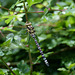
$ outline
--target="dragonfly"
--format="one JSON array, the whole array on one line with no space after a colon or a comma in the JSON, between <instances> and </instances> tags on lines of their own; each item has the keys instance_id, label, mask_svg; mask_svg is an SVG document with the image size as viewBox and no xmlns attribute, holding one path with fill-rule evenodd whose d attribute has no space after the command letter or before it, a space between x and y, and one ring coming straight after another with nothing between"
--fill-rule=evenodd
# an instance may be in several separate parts
<instances>
[{"instance_id":1,"label":"dragonfly","mask_svg":"<svg viewBox=\"0 0 75 75\"><path fill-rule=\"evenodd\" d=\"M35 34L35 32L34 27L33 27L31 22L26 22L25 24L28 32L30 35L30 37L31 35L34 40L38 49L40 52L44 61L47 66L49 66L49 64L45 56L44 55L43 51L42 51L40 46L36 39Z\"/></svg>"}]
</instances>

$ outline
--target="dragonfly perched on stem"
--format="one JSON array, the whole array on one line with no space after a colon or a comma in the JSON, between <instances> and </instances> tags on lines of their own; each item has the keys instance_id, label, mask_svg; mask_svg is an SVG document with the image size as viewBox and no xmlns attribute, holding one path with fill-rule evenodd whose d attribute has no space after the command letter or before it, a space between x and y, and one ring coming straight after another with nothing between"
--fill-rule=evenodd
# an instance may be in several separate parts
<instances>
[{"instance_id":1,"label":"dragonfly perched on stem","mask_svg":"<svg viewBox=\"0 0 75 75\"><path fill-rule=\"evenodd\" d=\"M26 22L26 24L25 24L29 33L33 38L38 48L38 49L40 52L46 65L49 66L49 64L46 58L43 53L43 51L42 51L40 46L35 37L35 33L34 26L33 28L31 22Z\"/></svg>"}]
</instances>

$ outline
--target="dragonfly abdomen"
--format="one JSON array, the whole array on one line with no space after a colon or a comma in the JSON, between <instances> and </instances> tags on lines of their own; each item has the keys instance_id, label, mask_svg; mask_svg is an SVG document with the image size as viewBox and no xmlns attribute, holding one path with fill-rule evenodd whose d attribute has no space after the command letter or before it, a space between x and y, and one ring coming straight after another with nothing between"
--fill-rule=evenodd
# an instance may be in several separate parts
<instances>
[{"instance_id":1,"label":"dragonfly abdomen","mask_svg":"<svg viewBox=\"0 0 75 75\"><path fill-rule=\"evenodd\" d=\"M49 64L46 58L43 53L43 51L42 51L40 46L35 37L35 35L32 35L32 37L33 37L36 44L38 48L38 49L40 52L46 65L49 66Z\"/></svg>"}]
</instances>

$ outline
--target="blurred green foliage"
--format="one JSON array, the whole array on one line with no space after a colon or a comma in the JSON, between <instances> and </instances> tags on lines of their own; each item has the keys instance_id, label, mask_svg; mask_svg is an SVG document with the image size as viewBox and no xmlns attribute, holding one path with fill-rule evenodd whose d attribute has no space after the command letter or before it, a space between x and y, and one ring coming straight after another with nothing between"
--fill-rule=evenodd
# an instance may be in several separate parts
<instances>
[{"instance_id":1,"label":"blurred green foliage","mask_svg":"<svg viewBox=\"0 0 75 75\"><path fill-rule=\"evenodd\" d=\"M25 0L0 0L0 56L1 58L2 56L6 63L10 62L10 66L16 75L30 75L29 57L28 53L29 49L30 49L32 57L32 60L34 64L33 67L33 75L75 75L75 4L74 0L27 0L27 2L25 2L25 4L27 8L29 13L27 13L28 16L28 20L31 22L35 29L36 33L36 37L49 62L50 66L51 67L47 67L44 63L32 37L31 38L27 32L25 25L26 20L24 11L25 13L24 7L22 2ZM3 75L13 75L4 65L0 59L0 74ZM31 13L35 11L35 12L39 11L43 11L43 13Z\"/></svg>"}]
</instances>

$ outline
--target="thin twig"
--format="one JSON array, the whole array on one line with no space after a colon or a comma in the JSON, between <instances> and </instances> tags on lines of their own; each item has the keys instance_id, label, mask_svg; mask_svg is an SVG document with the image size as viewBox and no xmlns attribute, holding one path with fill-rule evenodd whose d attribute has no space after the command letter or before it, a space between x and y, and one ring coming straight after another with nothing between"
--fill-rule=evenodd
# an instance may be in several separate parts
<instances>
[{"instance_id":1,"label":"thin twig","mask_svg":"<svg viewBox=\"0 0 75 75\"><path fill-rule=\"evenodd\" d=\"M26 21L28 22L27 10L25 6L25 2L23 2L25 11Z\"/></svg>"},{"instance_id":2,"label":"thin twig","mask_svg":"<svg viewBox=\"0 0 75 75\"><path fill-rule=\"evenodd\" d=\"M4 7L0 7L0 8L10 11L9 9Z\"/></svg>"},{"instance_id":3,"label":"thin twig","mask_svg":"<svg viewBox=\"0 0 75 75\"><path fill-rule=\"evenodd\" d=\"M5 65L10 71L13 75L16 75L12 70L6 63L1 56L0 58Z\"/></svg>"},{"instance_id":4,"label":"thin twig","mask_svg":"<svg viewBox=\"0 0 75 75\"><path fill-rule=\"evenodd\" d=\"M16 27L25 28L27 26L18 26L10 25L12 26L8 26L0 28L0 30L3 30L5 28Z\"/></svg>"},{"instance_id":5,"label":"thin twig","mask_svg":"<svg viewBox=\"0 0 75 75\"><path fill-rule=\"evenodd\" d=\"M3 37L5 37L3 33L2 32L1 30L0 32Z\"/></svg>"},{"instance_id":6,"label":"thin twig","mask_svg":"<svg viewBox=\"0 0 75 75\"><path fill-rule=\"evenodd\" d=\"M37 11L27 12L27 11L25 7L24 8L26 11L24 12L18 12L16 13L26 13L24 14L29 13L44 13L44 11ZM61 9L50 9L50 8L47 10L52 11L64 11L68 9L59 10ZM0 7L0 8L10 11L11 11L15 12L17 11L12 10L8 10L10 9L4 7ZM24 2L24 4L25 4L25 3Z\"/></svg>"},{"instance_id":7,"label":"thin twig","mask_svg":"<svg viewBox=\"0 0 75 75\"><path fill-rule=\"evenodd\" d=\"M33 11L31 12L26 12L29 13L44 13L44 11Z\"/></svg>"},{"instance_id":8,"label":"thin twig","mask_svg":"<svg viewBox=\"0 0 75 75\"><path fill-rule=\"evenodd\" d=\"M15 14L21 13L22 12L18 12L14 10L9 10L9 9L2 6L3 7L0 7L1 8L7 10L8 10L8 12L12 11L13 12L17 12Z\"/></svg>"},{"instance_id":9,"label":"thin twig","mask_svg":"<svg viewBox=\"0 0 75 75\"><path fill-rule=\"evenodd\" d=\"M49 7L48 11L64 11L68 9L59 10L61 9L50 9ZM44 11L33 11L31 12L26 12L29 13L44 13Z\"/></svg>"},{"instance_id":10,"label":"thin twig","mask_svg":"<svg viewBox=\"0 0 75 75\"><path fill-rule=\"evenodd\" d=\"M3 27L0 29L1 30L7 27L8 28L13 27L13 25L9 26Z\"/></svg>"}]
</instances>

